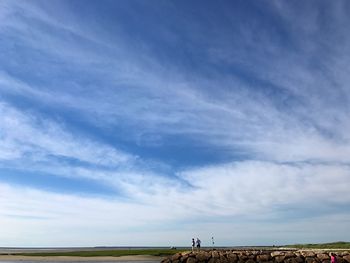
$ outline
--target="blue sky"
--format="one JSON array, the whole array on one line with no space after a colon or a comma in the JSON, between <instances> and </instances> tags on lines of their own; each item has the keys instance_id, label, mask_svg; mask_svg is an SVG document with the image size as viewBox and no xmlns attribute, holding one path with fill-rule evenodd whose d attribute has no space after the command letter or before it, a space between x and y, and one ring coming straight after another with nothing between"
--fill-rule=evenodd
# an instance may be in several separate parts
<instances>
[{"instance_id":1,"label":"blue sky","mask_svg":"<svg viewBox=\"0 0 350 263\"><path fill-rule=\"evenodd\" d=\"M350 134L350 100L349 75L350 31L349 3L345 1L128 1L20 1L0 0L0 246L50 246L143 245L154 246L189 245L192 237L200 237L207 246L214 235L217 245L260 245L347 240L350 229Z\"/></svg>"}]
</instances>

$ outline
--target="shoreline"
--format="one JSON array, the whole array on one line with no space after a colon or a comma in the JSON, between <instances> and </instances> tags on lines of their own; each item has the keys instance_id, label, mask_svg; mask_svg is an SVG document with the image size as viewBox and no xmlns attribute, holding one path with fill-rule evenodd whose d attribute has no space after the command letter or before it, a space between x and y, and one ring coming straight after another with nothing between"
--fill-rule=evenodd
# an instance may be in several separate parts
<instances>
[{"instance_id":1,"label":"shoreline","mask_svg":"<svg viewBox=\"0 0 350 263\"><path fill-rule=\"evenodd\" d=\"M28 261L57 262L81 262L92 261L90 262L99 261L153 261L162 262L160 261L165 258L160 256L141 255L121 256L117 257L109 256L84 257L76 256L39 256L7 255L0 255L0 261Z\"/></svg>"}]
</instances>

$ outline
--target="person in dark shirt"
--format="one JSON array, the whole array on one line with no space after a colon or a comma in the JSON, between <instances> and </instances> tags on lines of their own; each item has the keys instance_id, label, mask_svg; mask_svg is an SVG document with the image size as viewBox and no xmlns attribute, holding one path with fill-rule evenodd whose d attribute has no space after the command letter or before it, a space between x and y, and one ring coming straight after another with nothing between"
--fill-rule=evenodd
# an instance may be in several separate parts
<instances>
[{"instance_id":1,"label":"person in dark shirt","mask_svg":"<svg viewBox=\"0 0 350 263\"><path fill-rule=\"evenodd\" d=\"M197 249L199 251L200 251L201 243L200 239L198 237L196 241Z\"/></svg>"}]
</instances>

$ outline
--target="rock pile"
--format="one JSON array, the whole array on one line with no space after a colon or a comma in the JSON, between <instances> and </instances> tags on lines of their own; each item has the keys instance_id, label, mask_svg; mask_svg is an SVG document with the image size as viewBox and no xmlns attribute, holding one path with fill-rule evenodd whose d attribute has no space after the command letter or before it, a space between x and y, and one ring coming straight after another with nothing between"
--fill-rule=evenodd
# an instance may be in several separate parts
<instances>
[{"instance_id":1,"label":"rock pile","mask_svg":"<svg viewBox=\"0 0 350 263\"><path fill-rule=\"evenodd\" d=\"M248 251L236 251L232 250L228 251L224 250L205 250L198 252L188 252L178 253L170 257L163 260L162 263L257 263L255 262L262 263L330 263L330 258L329 253L325 252L303 251L254 251L256 250ZM335 252L338 263L350 263L350 252Z\"/></svg>"}]
</instances>

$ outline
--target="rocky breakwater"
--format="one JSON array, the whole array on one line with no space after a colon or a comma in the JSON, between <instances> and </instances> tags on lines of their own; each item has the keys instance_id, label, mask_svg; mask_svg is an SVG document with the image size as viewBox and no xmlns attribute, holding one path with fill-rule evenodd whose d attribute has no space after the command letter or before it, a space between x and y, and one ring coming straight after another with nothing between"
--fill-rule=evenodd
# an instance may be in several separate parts
<instances>
[{"instance_id":1,"label":"rocky breakwater","mask_svg":"<svg viewBox=\"0 0 350 263\"><path fill-rule=\"evenodd\" d=\"M239 251L229 250L231 251L223 250L203 250L205 251L193 252L184 252L176 254L163 260L162 263L257 263L255 262L262 263L330 263L330 259L329 252L305 251ZM334 252L338 263L350 263L350 252Z\"/></svg>"}]
</instances>

